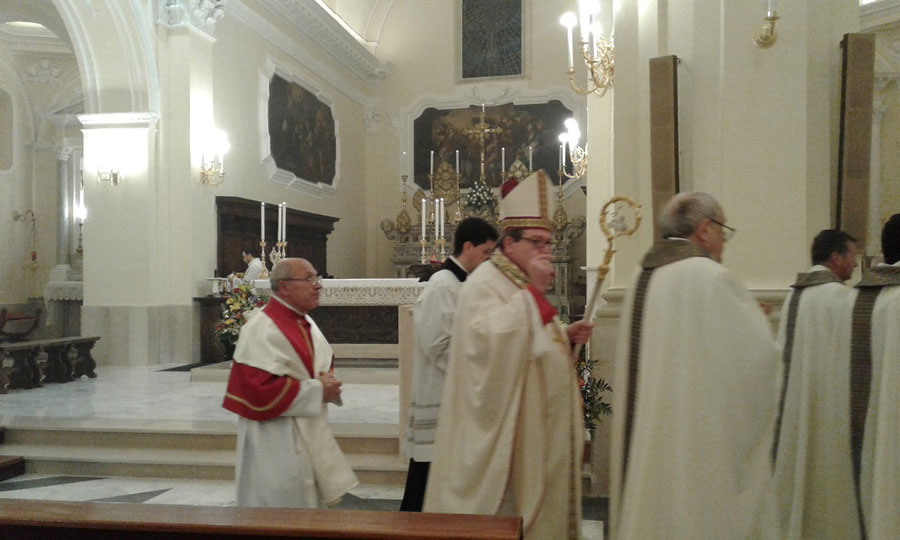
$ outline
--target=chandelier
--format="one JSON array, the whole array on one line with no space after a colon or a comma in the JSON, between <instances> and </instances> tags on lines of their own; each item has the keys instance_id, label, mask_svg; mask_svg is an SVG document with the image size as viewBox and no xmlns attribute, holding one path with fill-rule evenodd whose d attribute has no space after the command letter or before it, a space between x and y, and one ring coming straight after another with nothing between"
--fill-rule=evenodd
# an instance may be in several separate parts
<instances>
[{"instance_id":1,"label":"chandelier","mask_svg":"<svg viewBox=\"0 0 900 540\"><path fill-rule=\"evenodd\" d=\"M613 88L615 59L614 34L614 29L608 37L604 34L600 14L600 3L596 0L579 0L579 17L570 11L561 16L560 23L567 28L568 60L568 76L571 87L579 94L586 94L593 93L602 97L608 89ZM589 73L590 79L586 88L581 88L575 81L574 55L573 46L573 31L576 26L580 27L580 38L577 44Z\"/></svg>"}]
</instances>

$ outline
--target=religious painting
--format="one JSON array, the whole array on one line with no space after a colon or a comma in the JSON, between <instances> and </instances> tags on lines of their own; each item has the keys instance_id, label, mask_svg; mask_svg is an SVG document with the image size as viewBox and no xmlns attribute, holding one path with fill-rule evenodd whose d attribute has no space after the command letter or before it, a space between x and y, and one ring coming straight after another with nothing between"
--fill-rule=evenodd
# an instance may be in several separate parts
<instances>
[{"instance_id":1,"label":"religious painting","mask_svg":"<svg viewBox=\"0 0 900 540\"><path fill-rule=\"evenodd\" d=\"M335 124L331 108L306 89L275 74L269 83L268 122L271 154L277 168L293 173L297 177L310 182L332 185L335 176L336 162L336 145Z\"/></svg>"},{"instance_id":2,"label":"religious painting","mask_svg":"<svg viewBox=\"0 0 900 540\"><path fill-rule=\"evenodd\" d=\"M516 159L532 170L544 169L554 180L559 169L559 134L566 131L564 121L574 114L558 100L552 100L546 103L525 105L506 104L484 108L485 126L480 127L482 106L472 106L465 109L444 109L426 108L414 122L414 182L425 190L431 189L428 177L431 164L431 152L434 151L434 171L443 162L456 169L456 151L459 151L459 171L461 175L461 188L469 188L481 175L481 155L482 145L480 133L484 130L484 167L485 183L491 187L498 187L504 180L501 176L501 165L505 173Z\"/></svg>"},{"instance_id":3,"label":"religious painting","mask_svg":"<svg viewBox=\"0 0 900 540\"><path fill-rule=\"evenodd\" d=\"M473 78L513 76L522 75L522 9L521 0L462 0L461 31L461 74L463 79Z\"/></svg>"}]
</instances>

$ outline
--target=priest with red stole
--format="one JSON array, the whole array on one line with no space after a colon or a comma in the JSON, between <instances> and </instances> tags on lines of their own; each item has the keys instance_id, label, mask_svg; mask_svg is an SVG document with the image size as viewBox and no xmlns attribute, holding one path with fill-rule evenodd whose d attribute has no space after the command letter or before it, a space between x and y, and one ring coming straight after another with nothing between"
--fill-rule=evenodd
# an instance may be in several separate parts
<instances>
[{"instance_id":1,"label":"priest with red stole","mask_svg":"<svg viewBox=\"0 0 900 540\"><path fill-rule=\"evenodd\" d=\"M321 281L312 265L304 259L283 259L275 265L270 276L273 294L265 308L252 314L241 330L235 353L223 407L239 415L237 431L236 500L237 506L315 508L336 503L343 494L358 484L357 479L330 430L327 419L327 403L340 404L341 382L333 376L333 351L307 312L318 306Z\"/></svg>"}]
</instances>

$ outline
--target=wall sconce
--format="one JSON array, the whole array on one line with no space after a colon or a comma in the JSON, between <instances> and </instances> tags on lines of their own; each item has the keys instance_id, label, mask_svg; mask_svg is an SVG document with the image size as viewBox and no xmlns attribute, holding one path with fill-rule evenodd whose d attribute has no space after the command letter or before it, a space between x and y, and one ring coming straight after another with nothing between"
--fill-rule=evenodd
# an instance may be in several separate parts
<instances>
[{"instance_id":1,"label":"wall sconce","mask_svg":"<svg viewBox=\"0 0 900 540\"><path fill-rule=\"evenodd\" d=\"M768 0L767 5L767 15L765 19L767 23L760 27L753 36L753 43L760 48L769 48L775 43L777 36L775 29L775 23L779 18L776 12L776 0Z\"/></svg>"},{"instance_id":2,"label":"wall sconce","mask_svg":"<svg viewBox=\"0 0 900 540\"><path fill-rule=\"evenodd\" d=\"M597 0L579 0L579 17L570 11L561 16L560 23L567 28L568 54L568 76L571 87L579 94L594 93L602 97L608 89L613 88L614 76L615 53L614 40L614 30L612 30L608 38L604 35L599 15L600 5ZM576 84L574 77L575 72L573 54L573 28L580 25L581 38L578 43L585 64L589 72L590 78L589 88L583 89Z\"/></svg>"},{"instance_id":3,"label":"wall sconce","mask_svg":"<svg viewBox=\"0 0 900 540\"><path fill-rule=\"evenodd\" d=\"M118 185L121 181L122 177L118 168L113 168L105 170L98 169L97 174L97 180L99 184L106 184L112 186Z\"/></svg>"},{"instance_id":4,"label":"wall sconce","mask_svg":"<svg viewBox=\"0 0 900 540\"><path fill-rule=\"evenodd\" d=\"M229 151L230 147L226 134L221 130L214 130L209 147L205 150L201 159L200 172L201 184L213 186L217 186L223 183L225 174L224 169L224 155Z\"/></svg>"},{"instance_id":5,"label":"wall sconce","mask_svg":"<svg viewBox=\"0 0 900 540\"><path fill-rule=\"evenodd\" d=\"M587 165L587 152L586 148L579 147L580 131L577 121L572 118L565 120L566 132L560 134L559 139L561 146L560 171L568 178L578 178L586 175ZM569 157L572 163L572 175L566 171L564 156L566 147L568 147Z\"/></svg>"}]
</instances>

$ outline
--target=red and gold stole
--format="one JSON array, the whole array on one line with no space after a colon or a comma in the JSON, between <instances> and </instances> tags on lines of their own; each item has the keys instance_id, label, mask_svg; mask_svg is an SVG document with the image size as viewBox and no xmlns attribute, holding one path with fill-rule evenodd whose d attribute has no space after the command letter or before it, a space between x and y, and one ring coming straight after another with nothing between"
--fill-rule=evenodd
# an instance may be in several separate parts
<instances>
[{"instance_id":1,"label":"red and gold stole","mask_svg":"<svg viewBox=\"0 0 900 540\"><path fill-rule=\"evenodd\" d=\"M252 420L263 421L279 417L291 404L299 392L300 382L296 379L286 375L277 375L255 367L233 361L223 407L239 415ZM294 312L274 299L270 299L263 311L275 324L291 345L311 378L315 377L313 366L313 347L310 337L310 325L303 315Z\"/></svg>"}]
</instances>

